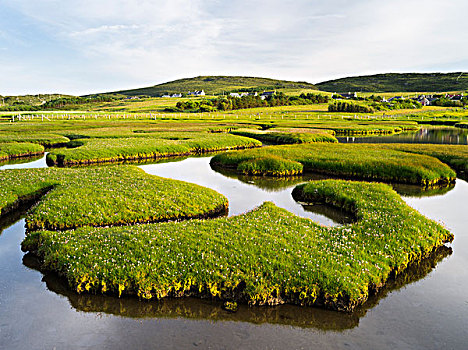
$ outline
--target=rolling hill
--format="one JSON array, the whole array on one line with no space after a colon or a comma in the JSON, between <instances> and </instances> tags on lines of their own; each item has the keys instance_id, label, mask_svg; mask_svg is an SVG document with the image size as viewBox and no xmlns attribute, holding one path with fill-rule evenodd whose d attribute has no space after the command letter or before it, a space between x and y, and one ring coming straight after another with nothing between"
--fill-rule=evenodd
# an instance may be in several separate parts
<instances>
[{"instance_id":1,"label":"rolling hill","mask_svg":"<svg viewBox=\"0 0 468 350\"><path fill-rule=\"evenodd\" d=\"M452 73L391 73L363 76L350 77L327 81L315 84L320 90L331 92L439 92L468 90L468 73L462 72L456 72Z\"/></svg>"},{"instance_id":2,"label":"rolling hill","mask_svg":"<svg viewBox=\"0 0 468 350\"><path fill-rule=\"evenodd\" d=\"M196 90L204 90L206 94L212 95L251 89L259 91L274 89L318 89L314 85L306 82L296 82L254 77L230 76L201 76L197 77L181 79L152 86L143 88L113 92L114 93L130 96L142 95L155 96L161 96L165 94L181 93L185 93Z\"/></svg>"}]
</instances>

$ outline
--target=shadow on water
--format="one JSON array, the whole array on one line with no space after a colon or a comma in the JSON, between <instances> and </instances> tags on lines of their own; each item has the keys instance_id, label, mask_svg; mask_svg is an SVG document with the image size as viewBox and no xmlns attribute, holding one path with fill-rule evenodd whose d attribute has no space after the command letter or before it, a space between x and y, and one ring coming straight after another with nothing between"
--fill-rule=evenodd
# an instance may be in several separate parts
<instances>
[{"instance_id":1,"label":"shadow on water","mask_svg":"<svg viewBox=\"0 0 468 350\"><path fill-rule=\"evenodd\" d=\"M247 184L250 184L269 192L274 192L287 189L293 186L309 181L332 179L346 179L353 180L352 178L348 178L341 176L336 176L313 173L306 173L297 176L281 177L277 178L273 177L259 176L254 176L238 174L235 170L211 166L212 170L228 178L235 179ZM391 185L396 192L403 196L420 197L427 197L441 195L445 194L450 191L455 187L454 183L443 186L437 186L429 188L416 185L396 183L391 183ZM361 181L374 182L373 180L361 180ZM312 207L309 211L314 211ZM463 179L463 175L459 177ZM377 180L376 182L381 182Z\"/></svg>"},{"instance_id":2,"label":"shadow on water","mask_svg":"<svg viewBox=\"0 0 468 350\"><path fill-rule=\"evenodd\" d=\"M201 320L246 322L256 324L273 324L338 331L350 329L357 327L361 318L391 292L399 289L426 277L436 266L440 262L452 253L452 249L444 246L434 251L425 259L411 265L402 273L388 281L387 285L376 294L370 297L367 302L352 313L344 313L316 308L287 305L258 307L250 307L246 305L241 305L235 314L222 309L222 303L218 301L191 298L171 299L163 299L156 301L142 301L137 298L127 297L120 298L103 295L77 294L69 288L66 280L52 273L44 273L43 280L50 291L67 298L71 306L77 310L85 312L102 313L131 318L164 318L168 319L183 318ZM26 267L36 270L40 270L40 261L33 255L29 253L23 257L23 263Z\"/></svg>"}]
</instances>

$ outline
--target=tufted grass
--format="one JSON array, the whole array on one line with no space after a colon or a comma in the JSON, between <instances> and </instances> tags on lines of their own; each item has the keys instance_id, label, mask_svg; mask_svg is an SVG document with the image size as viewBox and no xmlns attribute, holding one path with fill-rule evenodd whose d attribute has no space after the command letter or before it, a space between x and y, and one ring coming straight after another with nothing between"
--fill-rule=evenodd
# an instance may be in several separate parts
<instances>
[{"instance_id":1,"label":"tufted grass","mask_svg":"<svg viewBox=\"0 0 468 350\"><path fill-rule=\"evenodd\" d=\"M456 175L454 171L437 159L429 156L409 153L376 145L362 144L316 144L273 146L265 147L258 149L218 154L212 158L211 163L213 167L227 167L236 168L238 172L249 173L250 169L240 165L249 162L255 162L259 159L275 159L277 162L259 163L252 174L276 175L275 170L280 171L278 175L288 175L281 173L282 166L286 161L299 163L303 165L303 171L312 172L363 179L377 180L431 186L443 183L449 183L454 181ZM257 169L266 164L261 170ZM294 174L300 173L297 170ZM278 168L274 167L278 163Z\"/></svg>"},{"instance_id":2,"label":"tufted grass","mask_svg":"<svg viewBox=\"0 0 468 350\"><path fill-rule=\"evenodd\" d=\"M57 168L4 170L0 172L0 212L3 214L15 208L20 202L30 198L42 196L36 206L32 208L26 219L27 229L68 229L83 226L98 226L132 224L144 222L155 222L202 217L215 216L225 212L228 205L226 198L213 190L185 182L153 176L134 166L111 166L100 168L61 169Z\"/></svg>"},{"instance_id":3,"label":"tufted grass","mask_svg":"<svg viewBox=\"0 0 468 350\"><path fill-rule=\"evenodd\" d=\"M267 202L251 212L228 218L104 228L83 227L72 231L42 231L30 232L23 243L23 249L36 252L44 261L43 267L57 272L68 279L70 286L79 292L123 294L137 295L143 298L198 296L249 303L255 305L290 303L304 305L319 305L334 309L348 311L365 302L372 292L382 287L392 275L404 270L407 265L428 255L436 248L453 239L453 235L440 225L426 218L404 203L400 196L387 185L337 180L326 180L299 185L293 192L294 199L304 202L325 202L349 211L355 216L357 222L341 227L323 227L308 219L298 217Z\"/></svg>"}]
</instances>

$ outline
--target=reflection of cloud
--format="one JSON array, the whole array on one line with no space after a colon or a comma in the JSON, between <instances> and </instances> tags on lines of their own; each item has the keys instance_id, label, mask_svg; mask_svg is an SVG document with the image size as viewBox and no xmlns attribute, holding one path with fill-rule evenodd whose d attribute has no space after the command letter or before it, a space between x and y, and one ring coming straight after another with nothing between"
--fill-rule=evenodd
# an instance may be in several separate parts
<instances>
[{"instance_id":1,"label":"reflection of cloud","mask_svg":"<svg viewBox=\"0 0 468 350\"><path fill-rule=\"evenodd\" d=\"M394 71L419 71L439 66L446 70L463 70L468 54L468 47L459 44L468 40L468 35L460 26L468 6L467 2L455 1L442 5L435 0L406 2L402 0L377 4L371 0L354 3L343 0L329 1L239 1L227 3L213 0L174 1L88 0L62 2L57 7L57 1L40 2L29 0L5 0L3 5L18 16L20 20L0 21L0 31L14 36L24 28L16 28L23 23L29 29L38 29L27 40L53 42L53 46L48 50L36 46L28 57L19 55L19 60L28 71L34 66L33 56L48 57L58 60L57 56L69 54L74 62L66 61L64 57L59 63L78 66L83 70L99 72L99 79L93 74L73 73L77 91L91 85L97 91L143 86L178 78L209 74L262 76L314 82L347 75ZM37 81L48 82L51 76L61 77L65 74L59 64L33 74Z\"/></svg>"}]
</instances>

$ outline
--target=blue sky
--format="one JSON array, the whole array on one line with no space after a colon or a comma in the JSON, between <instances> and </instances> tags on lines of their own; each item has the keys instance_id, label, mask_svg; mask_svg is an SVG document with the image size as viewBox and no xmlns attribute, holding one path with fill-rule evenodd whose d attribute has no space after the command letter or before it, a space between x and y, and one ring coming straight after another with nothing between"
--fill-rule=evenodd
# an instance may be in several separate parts
<instances>
[{"instance_id":1,"label":"blue sky","mask_svg":"<svg viewBox=\"0 0 468 350\"><path fill-rule=\"evenodd\" d=\"M164 1L128 0L0 0L0 95L57 92L75 94L82 94L148 86L176 79L201 75L239 75L267 77L316 83L325 80L347 76L388 72L468 71L468 32L465 24L468 5L466 0L427 1L411 0L395 0L386 2L375 0L298 1L278 0L263 1L177 0Z\"/></svg>"}]
</instances>

